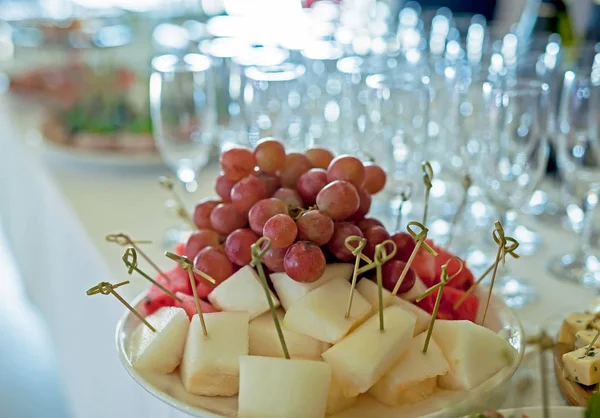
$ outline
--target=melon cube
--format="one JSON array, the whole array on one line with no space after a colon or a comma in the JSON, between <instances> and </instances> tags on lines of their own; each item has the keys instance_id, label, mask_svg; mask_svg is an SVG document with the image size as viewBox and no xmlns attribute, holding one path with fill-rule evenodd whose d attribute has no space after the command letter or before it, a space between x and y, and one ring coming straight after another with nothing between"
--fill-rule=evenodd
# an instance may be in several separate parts
<instances>
[{"instance_id":1,"label":"melon cube","mask_svg":"<svg viewBox=\"0 0 600 418\"><path fill-rule=\"evenodd\" d=\"M450 371L438 379L441 388L456 390L470 390L476 387L505 367L512 364L517 354L516 350L504 339L493 331L467 320L436 320L432 336L443 352L450 366Z\"/></svg>"},{"instance_id":2,"label":"melon cube","mask_svg":"<svg viewBox=\"0 0 600 418\"><path fill-rule=\"evenodd\" d=\"M392 293L385 289L382 289L383 301L384 308L394 304L410 311L416 315L416 322L414 331L414 335L420 334L428 328L432 316L429 313L412 303L393 295ZM378 310L378 286L374 281L364 278L359 281L356 288L361 295L370 303L372 308L370 315L374 315Z\"/></svg>"},{"instance_id":3,"label":"melon cube","mask_svg":"<svg viewBox=\"0 0 600 418\"><path fill-rule=\"evenodd\" d=\"M283 323L285 327L296 332L312 337L318 340L334 344L340 340L355 327L368 317L372 306L354 289L353 302L349 317L345 317L351 286L347 280L339 278L334 279L310 292L290 306L285 315Z\"/></svg>"},{"instance_id":4,"label":"melon cube","mask_svg":"<svg viewBox=\"0 0 600 418\"><path fill-rule=\"evenodd\" d=\"M412 302L414 301L425 292L428 288L419 277L416 277L415 282L412 288L408 292L398 295L403 299Z\"/></svg>"},{"instance_id":5,"label":"melon cube","mask_svg":"<svg viewBox=\"0 0 600 418\"><path fill-rule=\"evenodd\" d=\"M132 336L130 348L132 366L136 369L166 374L170 373L180 364L183 354L187 335L190 322L184 310L180 308L170 307L163 307L145 318L156 330L156 332L151 331L146 325L140 323Z\"/></svg>"},{"instance_id":6,"label":"melon cube","mask_svg":"<svg viewBox=\"0 0 600 418\"><path fill-rule=\"evenodd\" d=\"M284 355L279 338L271 312L267 312L251 321L249 325L249 354L255 356L278 357L284 357ZM323 342L302 334L293 331L285 327L282 327L284 338L291 358L300 358L320 360L322 352L329 348L330 344ZM282 324L285 312L280 308L276 310L278 319Z\"/></svg>"},{"instance_id":7,"label":"melon cube","mask_svg":"<svg viewBox=\"0 0 600 418\"><path fill-rule=\"evenodd\" d=\"M317 361L301 359L286 359L256 356L241 356L240 361L240 389L238 399L238 418L280 418L284 417L323 418L325 414L331 377L331 369L328 364L321 361Z\"/></svg>"},{"instance_id":8,"label":"melon cube","mask_svg":"<svg viewBox=\"0 0 600 418\"><path fill-rule=\"evenodd\" d=\"M189 330L184 353L180 368L180 373L183 385L188 392L195 395L216 396L232 396L239 392L239 357L248 354L248 328L249 314L245 312L217 312L204 314L208 336L204 336L198 314L193 317Z\"/></svg>"},{"instance_id":9,"label":"melon cube","mask_svg":"<svg viewBox=\"0 0 600 418\"><path fill-rule=\"evenodd\" d=\"M334 263L327 265L323 274L317 281L310 283L304 283L296 281L291 278L285 273L274 273L270 275L271 280L283 307L286 311L296 301L311 291L336 278L347 280L351 278L353 271L353 265L346 263Z\"/></svg>"},{"instance_id":10,"label":"melon cube","mask_svg":"<svg viewBox=\"0 0 600 418\"><path fill-rule=\"evenodd\" d=\"M365 392L379 380L405 353L412 339L416 319L414 314L396 305L392 305L384 309L384 331L380 330L379 315L374 315L345 338L322 354L323 359L332 366L333 376L341 384L343 394L348 398Z\"/></svg>"},{"instance_id":11,"label":"melon cube","mask_svg":"<svg viewBox=\"0 0 600 418\"><path fill-rule=\"evenodd\" d=\"M332 378L327 399L327 403L326 412L327 415L334 415L339 413L353 406L357 399L358 396L346 397L343 392L343 386L338 382Z\"/></svg>"},{"instance_id":12,"label":"melon cube","mask_svg":"<svg viewBox=\"0 0 600 418\"><path fill-rule=\"evenodd\" d=\"M404 357L391 368L367 393L379 401L390 406L395 406L414 403L422 400L429 396L437 386L437 377L446 374L449 370L449 365L440 348L432 338L429 343L427 353L422 353L427 333L423 332L412 340Z\"/></svg>"},{"instance_id":13,"label":"melon cube","mask_svg":"<svg viewBox=\"0 0 600 418\"><path fill-rule=\"evenodd\" d=\"M207 297L214 307L223 311L232 311L237 312L242 311L249 312L251 319L257 317L270 309L264 290L259 277L253 268L247 265L243 267L216 287ZM271 298L275 307L279 307L279 301L275 295L270 291Z\"/></svg>"}]
</instances>

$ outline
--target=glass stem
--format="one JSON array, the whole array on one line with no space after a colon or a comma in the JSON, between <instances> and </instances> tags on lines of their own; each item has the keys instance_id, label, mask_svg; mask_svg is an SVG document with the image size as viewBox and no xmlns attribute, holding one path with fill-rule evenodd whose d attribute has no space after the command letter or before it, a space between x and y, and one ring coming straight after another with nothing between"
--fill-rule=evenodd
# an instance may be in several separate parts
<instances>
[{"instance_id":1,"label":"glass stem","mask_svg":"<svg viewBox=\"0 0 600 418\"><path fill-rule=\"evenodd\" d=\"M598 198L599 188L593 188L588 191L583 203L584 209L584 220L580 240L579 252L582 254L588 253L592 245L592 239L594 216L594 212L598 205Z\"/></svg>"}]
</instances>

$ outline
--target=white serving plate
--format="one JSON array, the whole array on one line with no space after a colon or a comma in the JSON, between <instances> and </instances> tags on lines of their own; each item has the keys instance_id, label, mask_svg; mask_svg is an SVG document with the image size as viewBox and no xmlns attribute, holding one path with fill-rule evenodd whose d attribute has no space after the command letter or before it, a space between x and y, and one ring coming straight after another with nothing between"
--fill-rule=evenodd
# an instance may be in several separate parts
<instances>
[{"instance_id":1,"label":"white serving plate","mask_svg":"<svg viewBox=\"0 0 600 418\"><path fill-rule=\"evenodd\" d=\"M361 395L353 407L341 413L331 416L337 418L406 418L417 417L440 418L459 417L472 412L499 407L508 393L509 385L505 384L520 365L525 350L524 332L516 315L499 299L492 296L485 326L495 331L502 333L518 353L513 364L504 368L478 387L468 392L448 391L439 389L431 396L420 403L396 408L387 407L367 395ZM237 417L237 396L229 397L210 397L191 395L185 391L179 377L178 370L168 375L160 375L137 371L132 367L128 350L129 338L133 331L140 323L139 319L127 310L116 326L116 344L121 361L128 372L137 383L154 396L175 408L195 417L210 418ZM487 297L486 289L479 287L475 292L482 301ZM143 298L143 294L134 299L133 306L137 307ZM480 304L479 319L483 313L483 304Z\"/></svg>"},{"instance_id":2,"label":"white serving plate","mask_svg":"<svg viewBox=\"0 0 600 418\"><path fill-rule=\"evenodd\" d=\"M581 407L563 406L551 406L549 409L550 418L583 418L584 416L585 409ZM521 418L523 414L530 418L543 418L543 407L523 407L525 408L520 408L500 410L498 412L504 416L504 418Z\"/></svg>"}]
</instances>

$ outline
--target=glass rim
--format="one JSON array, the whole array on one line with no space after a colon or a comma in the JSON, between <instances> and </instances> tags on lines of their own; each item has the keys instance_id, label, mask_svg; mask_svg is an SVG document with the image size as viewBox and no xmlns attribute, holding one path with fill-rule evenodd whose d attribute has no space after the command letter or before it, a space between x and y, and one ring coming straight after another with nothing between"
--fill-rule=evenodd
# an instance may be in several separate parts
<instances>
[{"instance_id":1,"label":"glass rim","mask_svg":"<svg viewBox=\"0 0 600 418\"><path fill-rule=\"evenodd\" d=\"M517 79L514 83L506 86L492 86L492 94L512 97L539 96L548 95L550 92L550 88L549 84L543 81L535 79Z\"/></svg>"},{"instance_id":2,"label":"glass rim","mask_svg":"<svg viewBox=\"0 0 600 418\"><path fill-rule=\"evenodd\" d=\"M245 72L246 77L253 81L265 81L269 82L286 81L290 81L297 80L304 75L306 70L304 66L291 63L282 63L284 64L269 66L253 66L246 69Z\"/></svg>"},{"instance_id":3,"label":"glass rim","mask_svg":"<svg viewBox=\"0 0 600 418\"><path fill-rule=\"evenodd\" d=\"M246 43L236 38L214 38L216 39L202 41L198 46L199 51L204 55L217 58L231 58L242 55L246 50L248 46Z\"/></svg>"},{"instance_id":4,"label":"glass rim","mask_svg":"<svg viewBox=\"0 0 600 418\"><path fill-rule=\"evenodd\" d=\"M317 61L332 60L336 60L340 59L343 55L343 51L336 42L330 41L325 41L321 40L319 41L311 42L302 52L302 56L308 59Z\"/></svg>"},{"instance_id":5,"label":"glass rim","mask_svg":"<svg viewBox=\"0 0 600 418\"><path fill-rule=\"evenodd\" d=\"M203 72L208 70L211 66L211 61L209 57L205 55L197 53L190 53L180 56L173 54L165 54L154 57L151 62L153 71L160 73L189 72Z\"/></svg>"},{"instance_id":6,"label":"glass rim","mask_svg":"<svg viewBox=\"0 0 600 418\"><path fill-rule=\"evenodd\" d=\"M244 52L244 54L232 58L233 62L243 67L258 66L273 66L282 64L289 58L289 52L282 48L273 46L251 45Z\"/></svg>"},{"instance_id":7,"label":"glass rim","mask_svg":"<svg viewBox=\"0 0 600 418\"><path fill-rule=\"evenodd\" d=\"M427 83L425 80L426 76L420 76L416 74L408 72L402 72L395 74L386 74L380 73L367 76L365 83L368 88L375 90L386 88L395 89L397 86L396 81L400 81L406 83L402 85L411 84L422 88L426 88Z\"/></svg>"}]
</instances>

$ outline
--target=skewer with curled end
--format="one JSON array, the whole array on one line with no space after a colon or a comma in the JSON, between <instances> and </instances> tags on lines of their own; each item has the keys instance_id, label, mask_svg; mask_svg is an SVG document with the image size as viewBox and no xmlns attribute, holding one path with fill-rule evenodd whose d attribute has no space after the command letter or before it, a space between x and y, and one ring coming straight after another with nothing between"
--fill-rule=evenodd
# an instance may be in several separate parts
<instances>
[{"instance_id":1,"label":"skewer with curled end","mask_svg":"<svg viewBox=\"0 0 600 418\"><path fill-rule=\"evenodd\" d=\"M116 284L112 284L108 282L102 282L86 291L86 295L90 296L98 294L107 295L112 294L116 298L139 319L146 326L153 332L156 332L156 329L137 311L124 299L117 293L115 289L124 285L129 284L129 281L125 281Z\"/></svg>"}]
</instances>

